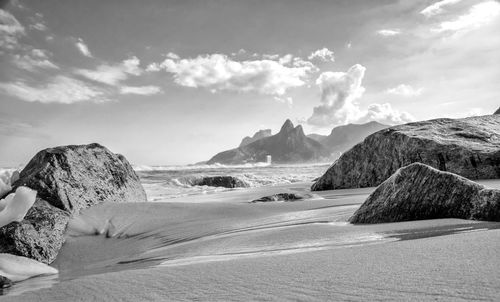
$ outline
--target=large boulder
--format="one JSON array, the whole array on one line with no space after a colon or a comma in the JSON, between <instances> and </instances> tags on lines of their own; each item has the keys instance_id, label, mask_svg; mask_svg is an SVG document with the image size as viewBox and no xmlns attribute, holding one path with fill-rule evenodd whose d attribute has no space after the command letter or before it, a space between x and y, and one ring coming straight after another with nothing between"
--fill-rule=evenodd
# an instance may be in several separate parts
<instances>
[{"instance_id":1,"label":"large boulder","mask_svg":"<svg viewBox=\"0 0 500 302\"><path fill-rule=\"evenodd\" d=\"M72 214L77 213L82 209L104 202L146 202L146 195L138 177L130 164L123 156L112 153L107 148L95 143L87 145L73 145L50 148L38 152L21 172L20 177L12 186L26 186L37 191L38 196L58 208Z\"/></svg>"},{"instance_id":2,"label":"large boulder","mask_svg":"<svg viewBox=\"0 0 500 302\"><path fill-rule=\"evenodd\" d=\"M500 107L493 113L496 114L500 114Z\"/></svg>"},{"instance_id":3,"label":"large boulder","mask_svg":"<svg viewBox=\"0 0 500 302\"><path fill-rule=\"evenodd\" d=\"M491 189L455 174L441 171L420 163L414 163L400 169L378 187L367 199L348 221L352 223L378 223L445 218L456 218L493 221L500 221L500 190Z\"/></svg>"},{"instance_id":4,"label":"large boulder","mask_svg":"<svg viewBox=\"0 0 500 302\"><path fill-rule=\"evenodd\" d=\"M451 172L472 179L479 179L500 178L500 115L490 115L460 119L437 119L396 126L379 131L367 137L363 142L358 144L341 156L312 187L313 191L336 189L356 188L377 186L391 176L397 169L415 162L420 162L441 170Z\"/></svg>"},{"instance_id":5,"label":"large boulder","mask_svg":"<svg viewBox=\"0 0 500 302\"><path fill-rule=\"evenodd\" d=\"M30 208L22 221L9 223L5 226L0 228L0 253L8 253L26 257L48 264L54 261L58 253L64 242L64 233L71 214L67 212L52 206L44 200L37 198L35 204Z\"/></svg>"},{"instance_id":6,"label":"large boulder","mask_svg":"<svg viewBox=\"0 0 500 302\"><path fill-rule=\"evenodd\" d=\"M20 186L25 186L37 191L37 199L23 220L12 222L0 228L0 252L24 256L45 263L50 263L55 260L59 250L64 242L64 233L69 220L72 215L78 214L80 210L103 202L146 202L146 195L138 177L128 162L123 156L114 154L104 147L98 144L78 145L62 146L43 150L37 153L20 174L20 178L11 185L15 189Z\"/></svg>"}]
</instances>

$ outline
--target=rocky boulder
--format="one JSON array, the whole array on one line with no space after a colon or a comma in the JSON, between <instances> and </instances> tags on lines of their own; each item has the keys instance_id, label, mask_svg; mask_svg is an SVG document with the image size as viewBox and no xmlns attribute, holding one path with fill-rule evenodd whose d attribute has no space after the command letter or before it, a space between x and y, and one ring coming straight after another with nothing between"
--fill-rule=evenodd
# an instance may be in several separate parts
<instances>
[{"instance_id":1,"label":"rocky boulder","mask_svg":"<svg viewBox=\"0 0 500 302\"><path fill-rule=\"evenodd\" d=\"M96 143L87 145L73 145L50 148L38 152L21 172L20 177L12 186L26 186L37 191L40 198L45 200L56 207L72 214L77 213L82 209L104 202L146 202L146 195L138 177L130 164L123 156L114 154L104 147Z\"/></svg>"},{"instance_id":2,"label":"rocky boulder","mask_svg":"<svg viewBox=\"0 0 500 302\"><path fill-rule=\"evenodd\" d=\"M500 106L495 112L494 114L500 114Z\"/></svg>"},{"instance_id":3,"label":"rocky boulder","mask_svg":"<svg viewBox=\"0 0 500 302\"><path fill-rule=\"evenodd\" d=\"M500 190L490 189L453 173L443 172L421 163L414 163L400 169L378 187L367 199L348 221L352 223L380 223L443 218L455 218L493 221L500 221Z\"/></svg>"},{"instance_id":4,"label":"rocky boulder","mask_svg":"<svg viewBox=\"0 0 500 302\"><path fill-rule=\"evenodd\" d=\"M0 252L27 257L45 263L50 263L55 260L59 250L64 242L64 232L71 216L78 213L82 209L104 202L146 202L146 194L137 176L128 162L123 156L114 154L104 147L98 144L74 145L51 148L39 151L21 172L19 179L12 184L13 190L20 186L25 186L37 191L37 199L22 221L14 221L0 228Z\"/></svg>"},{"instance_id":5,"label":"rocky boulder","mask_svg":"<svg viewBox=\"0 0 500 302\"><path fill-rule=\"evenodd\" d=\"M52 206L47 202L39 198L28 211L23 220L19 222L12 222L0 228L0 253L7 253L27 257L48 264L54 261L58 253L64 242L64 233L70 218L69 213Z\"/></svg>"},{"instance_id":6,"label":"rocky boulder","mask_svg":"<svg viewBox=\"0 0 500 302\"><path fill-rule=\"evenodd\" d=\"M192 185L203 186L221 187L230 188L249 187L249 184L242 180L236 177L230 176L208 176L195 179L191 182Z\"/></svg>"},{"instance_id":7,"label":"rocky boulder","mask_svg":"<svg viewBox=\"0 0 500 302\"><path fill-rule=\"evenodd\" d=\"M415 162L421 162L443 171L448 171L472 179L479 179L500 178L500 115L491 115L459 119L437 119L396 126L376 132L368 137L341 156L312 187L313 191L336 189L356 188L377 186L388 178L397 170L402 167Z\"/></svg>"},{"instance_id":8,"label":"rocky boulder","mask_svg":"<svg viewBox=\"0 0 500 302\"><path fill-rule=\"evenodd\" d=\"M251 201L251 203L267 202L280 201L292 201L301 200L313 197L313 195L312 194L308 194L302 195L294 193L278 193L268 196L262 197L258 199Z\"/></svg>"}]
</instances>

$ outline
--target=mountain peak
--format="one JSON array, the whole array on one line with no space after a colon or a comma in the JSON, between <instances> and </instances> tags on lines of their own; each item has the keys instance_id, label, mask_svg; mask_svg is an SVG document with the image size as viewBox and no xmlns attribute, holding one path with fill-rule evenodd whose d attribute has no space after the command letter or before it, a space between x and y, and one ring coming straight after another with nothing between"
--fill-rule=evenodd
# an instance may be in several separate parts
<instances>
[{"instance_id":1,"label":"mountain peak","mask_svg":"<svg viewBox=\"0 0 500 302\"><path fill-rule=\"evenodd\" d=\"M290 119L287 119L283 125L282 126L280 130L280 133L285 132L289 132L293 130L294 128L294 126Z\"/></svg>"}]
</instances>

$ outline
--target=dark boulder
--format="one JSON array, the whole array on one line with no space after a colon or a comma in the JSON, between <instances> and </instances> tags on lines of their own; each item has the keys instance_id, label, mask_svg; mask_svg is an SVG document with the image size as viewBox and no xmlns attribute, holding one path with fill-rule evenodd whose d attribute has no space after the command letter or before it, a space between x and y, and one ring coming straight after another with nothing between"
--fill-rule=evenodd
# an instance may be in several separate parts
<instances>
[{"instance_id":1,"label":"dark boulder","mask_svg":"<svg viewBox=\"0 0 500 302\"><path fill-rule=\"evenodd\" d=\"M500 114L500 106L495 112L494 114Z\"/></svg>"},{"instance_id":2,"label":"dark boulder","mask_svg":"<svg viewBox=\"0 0 500 302\"><path fill-rule=\"evenodd\" d=\"M500 221L500 190L491 189L455 174L441 171L420 163L415 163L400 169L378 187L367 199L348 221L352 223L381 223L442 218L456 218L491 221Z\"/></svg>"},{"instance_id":3,"label":"dark boulder","mask_svg":"<svg viewBox=\"0 0 500 302\"><path fill-rule=\"evenodd\" d=\"M0 229L0 253L8 253L26 257L48 264L54 261L58 253L64 242L64 233L70 217L69 213L54 207L42 199L37 198L36 202L30 209L22 221L18 222L12 222L1 228Z\"/></svg>"},{"instance_id":4,"label":"dark boulder","mask_svg":"<svg viewBox=\"0 0 500 302\"><path fill-rule=\"evenodd\" d=\"M37 153L20 174L20 178L12 186L26 186L37 191L39 197L56 207L72 214L77 213L82 209L104 202L146 202L146 195L138 177L132 167L122 155L114 154L104 147L98 144L91 144L87 145L71 145L45 149Z\"/></svg>"},{"instance_id":5,"label":"dark boulder","mask_svg":"<svg viewBox=\"0 0 500 302\"><path fill-rule=\"evenodd\" d=\"M221 187L230 188L249 187L249 184L242 180L236 177L230 176L205 176L207 177L198 178L194 179L191 183L191 185L204 186Z\"/></svg>"},{"instance_id":6,"label":"dark boulder","mask_svg":"<svg viewBox=\"0 0 500 302\"><path fill-rule=\"evenodd\" d=\"M280 201L292 201L301 200L305 199L310 198L314 195L308 194L302 195L294 193L278 193L268 196L262 197L258 199L251 201L251 203L265 202Z\"/></svg>"},{"instance_id":7,"label":"dark boulder","mask_svg":"<svg viewBox=\"0 0 500 302\"><path fill-rule=\"evenodd\" d=\"M138 177L126 159L121 155L114 154L104 147L98 144L78 145L62 146L43 150L37 153L20 174L20 178L13 183L13 190L20 186L25 186L37 191L37 200L21 222L12 222L0 228L0 252L23 256L48 264L54 261L64 241L64 233L70 217L78 214L80 210L103 202L146 202L146 195Z\"/></svg>"},{"instance_id":8,"label":"dark boulder","mask_svg":"<svg viewBox=\"0 0 500 302\"><path fill-rule=\"evenodd\" d=\"M341 156L312 187L312 191L368 187L377 186L392 175L397 169L415 162L420 162L441 170L451 172L472 179L481 179L500 178L500 115L490 115L458 119L437 119L396 126L379 131L367 137L363 142L358 144Z\"/></svg>"}]
</instances>

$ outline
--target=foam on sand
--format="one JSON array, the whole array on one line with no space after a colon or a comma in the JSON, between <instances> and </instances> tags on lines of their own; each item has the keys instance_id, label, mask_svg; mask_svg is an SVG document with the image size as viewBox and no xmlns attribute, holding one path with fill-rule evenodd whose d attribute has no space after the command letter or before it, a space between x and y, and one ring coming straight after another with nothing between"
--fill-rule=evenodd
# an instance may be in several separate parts
<instances>
[{"instance_id":1,"label":"foam on sand","mask_svg":"<svg viewBox=\"0 0 500 302\"><path fill-rule=\"evenodd\" d=\"M0 275L5 277L15 282L25 280L34 276L56 274L58 273L58 270L45 264L29 258L5 253L0 253Z\"/></svg>"},{"instance_id":2,"label":"foam on sand","mask_svg":"<svg viewBox=\"0 0 500 302\"><path fill-rule=\"evenodd\" d=\"M21 187L17 188L15 193L11 193L5 198L0 201L0 227L4 226L14 221L19 221L23 220L28 211L33 205L36 199L37 192L26 187Z\"/></svg>"}]
</instances>

